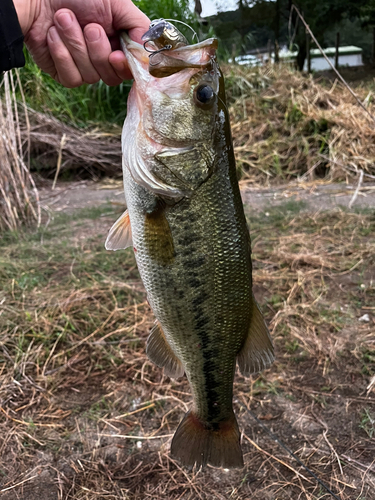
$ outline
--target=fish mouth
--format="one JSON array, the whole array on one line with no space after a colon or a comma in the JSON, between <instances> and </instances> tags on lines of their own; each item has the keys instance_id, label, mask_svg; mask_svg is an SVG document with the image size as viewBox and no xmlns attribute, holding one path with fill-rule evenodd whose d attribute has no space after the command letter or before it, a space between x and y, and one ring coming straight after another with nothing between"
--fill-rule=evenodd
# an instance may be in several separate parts
<instances>
[{"instance_id":1,"label":"fish mouth","mask_svg":"<svg viewBox=\"0 0 375 500\"><path fill-rule=\"evenodd\" d=\"M127 32L122 32L121 37L121 42L122 48L126 56L133 75L136 81L146 79L150 75L157 78L162 78L167 77L186 69L194 69L201 70L211 67L218 47L218 39L212 38L205 40L196 44L188 45L171 50L157 50L150 52L142 45L131 40Z\"/></svg>"}]
</instances>

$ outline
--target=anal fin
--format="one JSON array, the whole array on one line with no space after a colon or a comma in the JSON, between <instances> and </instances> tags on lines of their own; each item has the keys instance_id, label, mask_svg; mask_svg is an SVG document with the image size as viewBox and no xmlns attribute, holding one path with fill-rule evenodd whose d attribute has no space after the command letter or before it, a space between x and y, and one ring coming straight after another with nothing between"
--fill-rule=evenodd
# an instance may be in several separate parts
<instances>
[{"instance_id":1,"label":"anal fin","mask_svg":"<svg viewBox=\"0 0 375 500\"><path fill-rule=\"evenodd\" d=\"M105 249L115 251L121 249L125 249L132 246L132 235L130 221L128 211L127 209L121 216L114 224L111 228L107 237L105 244Z\"/></svg>"},{"instance_id":2,"label":"anal fin","mask_svg":"<svg viewBox=\"0 0 375 500\"><path fill-rule=\"evenodd\" d=\"M257 304L253 296L252 303L252 316L249 331L244 343L244 344L237 357L238 366L242 374L246 376L259 372L270 366L274 360L274 350L271 338L263 317Z\"/></svg>"},{"instance_id":3,"label":"anal fin","mask_svg":"<svg viewBox=\"0 0 375 500\"><path fill-rule=\"evenodd\" d=\"M152 329L147 341L146 352L150 360L154 362L158 366L164 369L166 375L176 379L182 377L184 374L184 368L181 362L171 348L167 341L159 323L157 322Z\"/></svg>"}]
</instances>

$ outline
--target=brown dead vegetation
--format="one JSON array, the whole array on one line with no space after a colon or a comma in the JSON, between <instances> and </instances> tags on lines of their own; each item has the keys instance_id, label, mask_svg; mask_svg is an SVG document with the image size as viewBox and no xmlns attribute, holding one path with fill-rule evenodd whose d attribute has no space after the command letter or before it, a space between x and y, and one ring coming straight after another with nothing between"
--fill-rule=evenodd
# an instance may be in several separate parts
<instances>
[{"instance_id":1,"label":"brown dead vegetation","mask_svg":"<svg viewBox=\"0 0 375 500\"><path fill-rule=\"evenodd\" d=\"M16 87L19 83L18 72L4 74L0 82L0 231L4 229L14 230L24 223L40 222L40 210L37 190L29 170L29 135L30 128L27 113L23 114L25 128L21 131L19 112L21 107L17 104L15 96ZM21 109L25 109L24 102ZM28 157L26 161L24 156Z\"/></svg>"},{"instance_id":2,"label":"brown dead vegetation","mask_svg":"<svg viewBox=\"0 0 375 500\"><path fill-rule=\"evenodd\" d=\"M106 253L103 247L105 234L118 214L105 207L67 217L51 214L38 232L2 233L0 260L0 498L6 500L75 500L130 499L272 500L329 498L329 494L251 417L250 410L343 500L375 500L375 273L374 212L341 211L305 213L302 205L289 203L249 215L253 250L255 294L267 318L276 346L277 360L270 370L249 379L236 375L235 406L242 434L245 467L239 471L185 470L168 455L172 435L191 400L187 381L171 381L145 357L145 342L153 321L131 252ZM362 171L370 180L374 173L374 128L336 84L332 87L281 68L227 72L236 153L244 176L252 183L278 182L297 177L309 180L328 174L329 179L343 179ZM99 132L78 131L45 116L33 114L30 130L34 151L63 156L62 170L71 168L80 154L85 159L75 164L95 175L107 169L121 147L112 134L108 140ZM5 154L17 160L10 172L22 172L14 185L23 187L20 204L15 190L8 189L21 220L28 217L31 180L23 166L18 129L14 130Z\"/></svg>"},{"instance_id":3,"label":"brown dead vegetation","mask_svg":"<svg viewBox=\"0 0 375 500\"><path fill-rule=\"evenodd\" d=\"M271 67L247 68L236 66L224 66L229 109L236 156L240 173L252 183L269 183L276 184L299 178L311 180L324 177L330 180L341 180L356 177L360 171L364 171L364 181L375 177L375 130L374 123L341 83L308 76L284 66L275 65ZM68 171L95 178L105 175L121 175L121 161L120 128L111 126L110 130L97 129L80 129L63 123L53 117L30 110L30 134L32 155L39 171L45 176L54 177L56 169L58 155L62 153L61 172ZM368 82L362 86L358 85L355 91L370 113L374 114L374 83Z\"/></svg>"},{"instance_id":4,"label":"brown dead vegetation","mask_svg":"<svg viewBox=\"0 0 375 500\"><path fill-rule=\"evenodd\" d=\"M276 346L277 358L271 369L248 380L236 374L235 407L242 433L245 469L230 472L208 468L204 471L187 471L169 457L170 440L191 399L187 382L170 380L146 358L145 342L153 321L131 252L106 253L103 246L106 231L116 217L112 208L66 220L57 218L40 234L3 244L1 253L0 332L0 441L1 499L43 500L159 499L306 499L329 498L328 493L257 424L245 408L249 409L343 500L375 499L375 426L375 313L373 213L336 212L305 214L297 204L289 203L255 216L249 213L253 247L255 294L269 322ZM93 217L102 226L95 225L98 235L90 232Z\"/></svg>"},{"instance_id":5,"label":"brown dead vegetation","mask_svg":"<svg viewBox=\"0 0 375 500\"><path fill-rule=\"evenodd\" d=\"M331 180L344 180L362 171L367 179L375 179L375 127L374 122L342 84L336 80L333 82L302 74L282 65L274 66L249 69L229 67L225 69L229 85L227 85L230 104L230 112L236 157L243 174L253 183L273 183L298 178L311 180L326 177ZM371 84L356 87L355 92L370 113L375 114L374 99L375 86Z\"/></svg>"}]
</instances>

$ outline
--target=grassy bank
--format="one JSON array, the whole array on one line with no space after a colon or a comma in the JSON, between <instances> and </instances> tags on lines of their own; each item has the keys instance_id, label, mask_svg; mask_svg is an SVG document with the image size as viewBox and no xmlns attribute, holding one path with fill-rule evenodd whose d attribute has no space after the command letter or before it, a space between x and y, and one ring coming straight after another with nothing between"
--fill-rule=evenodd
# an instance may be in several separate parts
<instances>
[{"instance_id":1,"label":"grassy bank","mask_svg":"<svg viewBox=\"0 0 375 500\"><path fill-rule=\"evenodd\" d=\"M65 123L81 128L96 126L106 129L114 124L121 126L126 115L126 101L132 82L126 81L115 87L109 87L102 82L91 85L84 85L78 88L66 89L40 70L25 49L26 65L20 72L22 82L27 103L34 110L52 115ZM135 0L134 3L151 19L169 18L182 21L188 24L205 39L213 34L211 27L201 26L196 17L190 9L188 0L165 0L161 2L156 2L152 0ZM192 32L183 25L178 23L178 29L184 33L189 41L192 37Z\"/></svg>"},{"instance_id":2,"label":"grassy bank","mask_svg":"<svg viewBox=\"0 0 375 500\"><path fill-rule=\"evenodd\" d=\"M20 75L27 104L36 111L52 115L63 122L81 128L86 128L100 125L106 129L114 124L121 125L125 119L127 98L132 82L126 81L116 87L110 87L101 82L91 85L85 85L72 89L68 89L57 83L48 75L42 72L38 66L34 63L30 55L25 50L26 62L26 67L20 70Z\"/></svg>"},{"instance_id":3,"label":"grassy bank","mask_svg":"<svg viewBox=\"0 0 375 500\"><path fill-rule=\"evenodd\" d=\"M375 134L372 119L359 105L344 86L327 78L318 79L282 66L255 68L242 68L238 66L224 66L229 113L239 176L254 184L279 184L295 179L310 180L318 179L335 180L356 179L362 170L364 182L375 177ZM66 139L63 151L62 175L66 177L115 175L120 173L121 160L120 127L126 113L126 97L131 84L126 82L118 88L110 88L100 84L69 90L37 74L24 79L26 93L32 106L44 112L30 113L33 169L48 177L54 176L62 138L65 133ZM356 85L355 91L368 112L374 114L374 102L375 88L373 80Z\"/></svg>"},{"instance_id":4,"label":"grassy bank","mask_svg":"<svg viewBox=\"0 0 375 500\"><path fill-rule=\"evenodd\" d=\"M21 498L70 499L211 499L324 498L324 490L258 427L241 405L248 407L343 499L374 499L374 474L372 462L375 451L375 402L373 381L375 376L374 285L374 211L305 213L303 203L292 202L254 214L248 212L253 244L255 293L270 326L276 346L277 360L270 370L249 380L237 374L234 391L245 456L245 469L220 474L213 470L187 475L168 455L170 438L191 400L186 379L171 382L145 356L145 342L153 320L131 251L105 252L103 243L109 227L118 216L116 204L81 210L71 215L57 215L36 232L6 233L1 241L0 264L0 385L1 389L0 444L1 498L7 500L22 492Z\"/></svg>"},{"instance_id":5,"label":"grassy bank","mask_svg":"<svg viewBox=\"0 0 375 500\"><path fill-rule=\"evenodd\" d=\"M224 67L227 84L227 90L237 164L242 176L248 178L249 182L265 184L270 183L285 182L293 179L310 180L321 178L328 180L345 180L356 175L363 169L365 181L375 175L375 159L374 104L375 86L373 80L360 84L356 83L355 92L360 102L365 104L365 111L358 103L345 86L336 80L321 76L302 74L284 66L275 66L250 69L233 67Z\"/></svg>"}]
</instances>

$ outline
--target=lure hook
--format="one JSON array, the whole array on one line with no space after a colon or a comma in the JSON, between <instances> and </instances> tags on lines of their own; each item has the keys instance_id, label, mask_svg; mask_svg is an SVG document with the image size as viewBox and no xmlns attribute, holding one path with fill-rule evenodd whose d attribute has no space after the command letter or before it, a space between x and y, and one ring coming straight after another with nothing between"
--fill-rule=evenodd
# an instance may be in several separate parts
<instances>
[{"instance_id":1,"label":"lure hook","mask_svg":"<svg viewBox=\"0 0 375 500\"><path fill-rule=\"evenodd\" d=\"M172 45L167 45L157 50L151 50L145 47L145 46L147 42L145 42L144 45L145 50L148 52L149 52L149 62L150 66L156 66L161 63L159 63L153 64L152 61L153 57L159 53L164 52L162 51L170 50L172 47Z\"/></svg>"}]
</instances>

